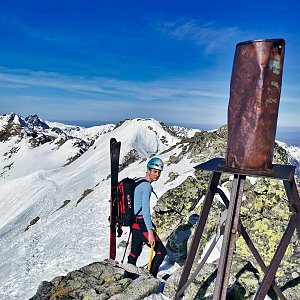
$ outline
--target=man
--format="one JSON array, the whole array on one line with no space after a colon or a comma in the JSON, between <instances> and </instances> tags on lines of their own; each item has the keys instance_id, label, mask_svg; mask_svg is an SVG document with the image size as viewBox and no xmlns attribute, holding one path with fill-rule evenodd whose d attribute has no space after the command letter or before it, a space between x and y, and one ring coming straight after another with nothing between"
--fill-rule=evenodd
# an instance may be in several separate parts
<instances>
[{"instance_id":1,"label":"man","mask_svg":"<svg viewBox=\"0 0 300 300\"><path fill-rule=\"evenodd\" d=\"M137 260L141 253L143 244L150 246L154 245L155 256L152 261L150 272L155 278L158 272L158 268L162 263L166 254L166 250L163 244L154 230L154 227L151 219L150 210L150 199L152 191L151 183L158 180L163 169L163 163L161 159L155 157L150 159L147 165L147 169L145 178L147 181L142 182L135 188L134 195L134 212L136 215L135 223L131 226L132 234L132 238L131 251L128 257L128 263L135 265ZM143 178L138 179L142 180Z\"/></svg>"}]
</instances>

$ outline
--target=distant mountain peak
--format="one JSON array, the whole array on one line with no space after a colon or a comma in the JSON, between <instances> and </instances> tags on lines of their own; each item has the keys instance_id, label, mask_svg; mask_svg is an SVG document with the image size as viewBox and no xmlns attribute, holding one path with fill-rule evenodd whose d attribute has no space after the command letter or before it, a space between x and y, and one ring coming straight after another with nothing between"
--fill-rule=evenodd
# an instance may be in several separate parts
<instances>
[{"instance_id":1,"label":"distant mountain peak","mask_svg":"<svg viewBox=\"0 0 300 300\"><path fill-rule=\"evenodd\" d=\"M35 114L34 115L30 115L24 118L25 122L25 123L27 126L28 127L42 127L44 129L49 129L50 127Z\"/></svg>"},{"instance_id":2,"label":"distant mountain peak","mask_svg":"<svg viewBox=\"0 0 300 300\"><path fill-rule=\"evenodd\" d=\"M2 115L1 117L0 115L0 119L4 122L11 123L21 124L22 120L21 122L21 116L20 116L17 114L13 112L10 112L12 113Z\"/></svg>"},{"instance_id":3,"label":"distant mountain peak","mask_svg":"<svg viewBox=\"0 0 300 300\"><path fill-rule=\"evenodd\" d=\"M5 114L1 116L0 115L0 119L5 123L10 124L15 124L19 125L24 128L27 128L25 127L32 129L35 127L40 127L43 129L49 129L50 127L43 121L39 118L37 114L30 115L26 117L25 118L13 112L9 113L11 114Z\"/></svg>"}]
</instances>

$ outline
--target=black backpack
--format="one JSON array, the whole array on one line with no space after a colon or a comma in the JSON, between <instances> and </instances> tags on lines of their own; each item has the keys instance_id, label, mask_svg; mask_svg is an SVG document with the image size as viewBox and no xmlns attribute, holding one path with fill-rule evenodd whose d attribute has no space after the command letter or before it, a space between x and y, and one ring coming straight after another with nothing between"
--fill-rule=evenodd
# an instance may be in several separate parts
<instances>
[{"instance_id":1,"label":"black backpack","mask_svg":"<svg viewBox=\"0 0 300 300\"><path fill-rule=\"evenodd\" d=\"M122 236L122 226L130 226L134 223L136 215L140 213L141 209L134 215L134 190L140 183L145 182L149 182L145 179L138 180L126 177L122 180L118 182L118 218L117 216L118 224L118 237Z\"/></svg>"}]
</instances>

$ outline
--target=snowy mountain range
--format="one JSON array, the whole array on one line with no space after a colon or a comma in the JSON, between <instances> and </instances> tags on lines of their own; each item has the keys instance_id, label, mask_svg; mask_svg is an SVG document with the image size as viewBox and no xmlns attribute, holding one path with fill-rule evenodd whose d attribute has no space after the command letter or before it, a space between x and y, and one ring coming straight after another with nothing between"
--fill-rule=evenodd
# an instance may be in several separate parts
<instances>
[{"instance_id":1,"label":"snowy mountain range","mask_svg":"<svg viewBox=\"0 0 300 300\"><path fill-rule=\"evenodd\" d=\"M125 121L117 126L111 124L89 128L85 128L44 121L36 116L22 117L13 113L0 117L0 184L1 188L0 203L0 232L1 243L0 281L0 299L25 299L33 295L41 281L96 260L102 260L108 257L108 214L110 191L108 176L110 172L109 149L109 141L112 136L122 142L121 162L126 163L134 155L133 163L120 173L120 178L128 176L145 176L145 159L172 147L180 140L172 131L168 132L161 123L152 119L137 119ZM168 170L175 166L167 166L161 180L155 187L159 196L171 186L163 184L167 179ZM181 164L182 174L176 181L184 180L188 173L194 172L189 162ZM166 162L173 151L161 156Z\"/></svg>"},{"instance_id":2,"label":"snowy mountain range","mask_svg":"<svg viewBox=\"0 0 300 300\"><path fill-rule=\"evenodd\" d=\"M195 159L186 153L179 162L171 159L182 151L182 142L201 130L195 129L191 130L177 126L168 127L154 119L138 119L126 120L116 125L110 124L86 128L41 120L37 115L25 117L12 113L0 117L0 291L0 299L27 299L33 296L40 282L66 273L89 263L106 259L108 255L109 231L108 220L110 189L110 179L109 140L113 137L122 142L121 155L120 178L144 176L148 158L156 154L165 161L165 168L159 181L153 184L154 189L159 197L169 190L177 186L189 176L194 176L194 166L198 163L205 161L205 157L195 163ZM297 168L299 175L300 148L279 143L289 154L289 159ZM146 250L140 260L141 265L147 262L148 255ZM178 176L173 180L169 181L169 174L176 172ZM119 259L123 254L124 248L119 248L117 255ZM157 201L154 196L151 200L152 208ZM121 239L127 239L126 232Z\"/></svg>"}]
</instances>

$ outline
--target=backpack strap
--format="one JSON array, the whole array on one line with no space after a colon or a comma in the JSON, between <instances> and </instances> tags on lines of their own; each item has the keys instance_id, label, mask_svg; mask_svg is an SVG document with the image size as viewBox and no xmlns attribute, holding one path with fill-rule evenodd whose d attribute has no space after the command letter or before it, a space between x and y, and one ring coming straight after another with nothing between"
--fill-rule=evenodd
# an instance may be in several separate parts
<instances>
[{"instance_id":1,"label":"backpack strap","mask_svg":"<svg viewBox=\"0 0 300 300\"><path fill-rule=\"evenodd\" d=\"M152 187L152 192L156 197L158 200L158 197L154 190L153 189Z\"/></svg>"}]
</instances>

